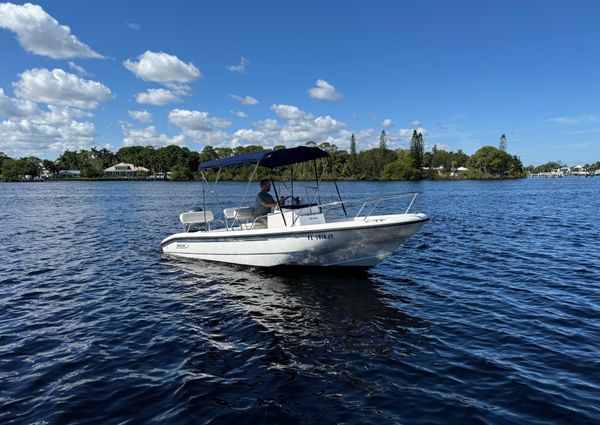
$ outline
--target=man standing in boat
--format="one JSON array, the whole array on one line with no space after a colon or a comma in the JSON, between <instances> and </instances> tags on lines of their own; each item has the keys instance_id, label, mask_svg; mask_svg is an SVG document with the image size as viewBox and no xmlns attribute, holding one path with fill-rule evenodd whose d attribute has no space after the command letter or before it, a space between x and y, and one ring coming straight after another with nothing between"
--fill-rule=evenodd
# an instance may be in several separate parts
<instances>
[{"instance_id":1,"label":"man standing in boat","mask_svg":"<svg viewBox=\"0 0 600 425\"><path fill-rule=\"evenodd\" d=\"M270 183L268 179L262 179L260 182L260 192L257 194L253 211L254 218L267 215L272 212L272 209L278 205L274 198L269 194L270 188ZM282 199L280 197L280 202Z\"/></svg>"}]
</instances>

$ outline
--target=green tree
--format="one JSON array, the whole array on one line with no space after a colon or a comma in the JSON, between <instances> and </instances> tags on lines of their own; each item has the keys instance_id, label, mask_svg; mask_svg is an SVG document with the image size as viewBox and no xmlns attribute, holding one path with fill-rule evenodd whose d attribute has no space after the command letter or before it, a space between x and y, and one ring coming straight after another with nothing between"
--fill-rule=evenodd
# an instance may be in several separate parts
<instances>
[{"instance_id":1,"label":"green tree","mask_svg":"<svg viewBox=\"0 0 600 425\"><path fill-rule=\"evenodd\" d=\"M396 153L393 151L388 149L382 150L378 148L360 151L357 156L357 172L356 179L377 180L381 178L381 173L385 166L387 164L396 160Z\"/></svg>"},{"instance_id":2,"label":"green tree","mask_svg":"<svg viewBox=\"0 0 600 425\"><path fill-rule=\"evenodd\" d=\"M474 153L469 160L468 167L472 173L471 177L495 178L520 177L523 175L523 166L519 158L492 146L484 146Z\"/></svg>"},{"instance_id":3,"label":"green tree","mask_svg":"<svg viewBox=\"0 0 600 425\"><path fill-rule=\"evenodd\" d=\"M45 159L42 162L42 164L43 168L47 170L48 172L54 176L58 173L59 170L55 162Z\"/></svg>"},{"instance_id":4,"label":"green tree","mask_svg":"<svg viewBox=\"0 0 600 425\"><path fill-rule=\"evenodd\" d=\"M412 160L414 168L420 170L423 165L424 149L424 145L423 138L422 134L414 130L411 140L410 147L410 156Z\"/></svg>"},{"instance_id":5,"label":"green tree","mask_svg":"<svg viewBox=\"0 0 600 425\"><path fill-rule=\"evenodd\" d=\"M39 176L41 172L41 159L34 157L24 157L26 158L14 159L5 158L3 161L2 170L2 181L19 181L27 176L31 178Z\"/></svg>"},{"instance_id":6,"label":"green tree","mask_svg":"<svg viewBox=\"0 0 600 425\"><path fill-rule=\"evenodd\" d=\"M564 166L564 164L560 161L551 161L534 168L533 168L532 172L536 173L545 172L550 172L550 171L558 169Z\"/></svg>"},{"instance_id":7,"label":"green tree","mask_svg":"<svg viewBox=\"0 0 600 425\"><path fill-rule=\"evenodd\" d=\"M385 165L381 175L381 180L417 180L421 178L421 172L414 167L413 160L410 154L404 150L399 150L397 154L397 158L396 160Z\"/></svg>"},{"instance_id":8,"label":"green tree","mask_svg":"<svg viewBox=\"0 0 600 425\"><path fill-rule=\"evenodd\" d=\"M434 144L434 145L431 152L431 162L430 166L432 167L436 167L439 166L438 161L438 151L437 144Z\"/></svg>"},{"instance_id":9,"label":"green tree","mask_svg":"<svg viewBox=\"0 0 600 425\"><path fill-rule=\"evenodd\" d=\"M79 170L82 168L83 164L80 157L80 154L75 151L66 150L56 161L57 168L60 170Z\"/></svg>"},{"instance_id":10,"label":"green tree","mask_svg":"<svg viewBox=\"0 0 600 425\"><path fill-rule=\"evenodd\" d=\"M2 162L2 181L8 182L11 181L19 181L22 175L18 165L18 160L13 159L9 158L5 158Z\"/></svg>"},{"instance_id":11,"label":"green tree","mask_svg":"<svg viewBox=\"0 0 600 425\"><path fill-rule=\"evenodd\" d=\"M507 140L505 134L502 134L500 138L499 147L500 150L506 152L507 150Z\"/></svg>"},{"instance_id":12,"label":"green tree","mask_svg":"<svg viewBox=\"0 0 600 425\"><path fill-rule=\"evenodd\" d=\"M91 150L92 158L96 160L98 165L102 168L102 171L107 168L115 164L116 160L114 153L109 150L105 148L100 149L92 148Z\"/></svg>"},{"instance_id":13,"label":"green tree","mask_svg":"<svg viewBox=\"0 0 600 425\"><path fill-rule=\"evenodd\" d=\"M354 134L352 132L350 143L350 153L345 162L342 173L342 176L349 178L356 178L357 170L357 154L356 139Z\"/></svg>"},{"instance_id":14,"label":"green tree","mask_svg":"<svg viewBox=\"0 0 600 425\"><path fill-rule=\"evenodd\" d=\"M189 180L192 178L192 174L188 167L187 167L183 165L179 164L170 169L171 176L170 174L170 180L175 180L180 181Z\"/></svg>"},{"instance_id":15,"label":"green tree","mask_svg":"<svg viewBox=\"0 0 600 425\"><path fill-rule=\"evenodd\" d=\"M10 160L11 158L7 156L7 155L2 152L0 152L0 175L2 175L3 163L6 160Z\"/></svg>"},{"instance_id":16,"label":"green tree","mask_svg":"<svg viewBox=\"0 0 600 425\"><path fill-rule=\"evenodd\" d=\"M218 158L218 156L213 147L209 145L205 146L200 154L200 158L199 158L201 162L205 162L214 160Z\"/></svg>"},{"instance_id":17,"label":"green tree","mask_svg":"<svg viewBox=\"0 0 600 425\"><path fill-rule=\"evenodd\" d=\"M382 150L382 151L387 149L387 138L386 134L384 130L383 129L380 136L379 145L379 149Z\"/></svg>"}]
</instances>

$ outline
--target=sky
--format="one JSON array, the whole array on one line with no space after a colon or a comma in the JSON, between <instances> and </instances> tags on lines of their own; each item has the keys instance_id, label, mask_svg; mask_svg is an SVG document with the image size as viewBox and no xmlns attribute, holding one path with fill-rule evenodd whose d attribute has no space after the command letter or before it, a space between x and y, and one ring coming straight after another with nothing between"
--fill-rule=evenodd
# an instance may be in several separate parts
<instances>
[{"instance_id":1,"label":"sky","mask_svg":"<svg viewBox=\"0 0 600 425\"><path fill-rule=\"evenodd\" d=\"M80 1L62 0L31 3L0 3L0 151L13 158L32 155L53 160L66 150L143 145L158 147L174 144L199 151L206 145L226 147L252 145L293 147L310 141L334 143L348 150L351 134L355 134L359 150L378 146L380 132L385 129L390 148L407 148L413 129L422 133L428 150L434 145L471 154L484 145L498 146L501 134L506 134L509 153L518 155L525 165L559 160L570 164L600 161L600 24L600 2L594 1L394 1L227 1Z\"/></svg>"}]
</instances>

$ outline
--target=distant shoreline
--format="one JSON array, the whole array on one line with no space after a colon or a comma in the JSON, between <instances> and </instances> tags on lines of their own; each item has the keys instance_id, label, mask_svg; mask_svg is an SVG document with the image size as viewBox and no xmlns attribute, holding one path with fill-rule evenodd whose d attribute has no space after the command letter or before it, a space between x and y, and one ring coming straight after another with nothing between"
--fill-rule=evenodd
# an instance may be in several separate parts
<instances>
[{"instance_id":1,"label":"distant shoreline","mask_svg":"<svg viewBox=\"0 0 600 425\"><path fill-rule=\"evenodd\" d=\"M163 182L167 183L182 182L201 182L201 180L192 179L184 180L159 180L139 178L66 178L62 179L54 178L53 179L39 180L5 181L0 181L0 183L41 183L64 182L116 182ZM324 182L379 182L383 183L388 182L409 182L432 181L466 181L470 180L474 181L509 180L522 180L528 178L525 176L523 177L497 177L475 178L460 177L440 178L426 178L417 180L403 179L378 180L360 179L323 179ZM248 182L244 179L236 180L235 179L219 180L219 182ZM305 182L315 181L313 180L302 180L298 179L294 181Z\"/></svg>"}]
</instances>

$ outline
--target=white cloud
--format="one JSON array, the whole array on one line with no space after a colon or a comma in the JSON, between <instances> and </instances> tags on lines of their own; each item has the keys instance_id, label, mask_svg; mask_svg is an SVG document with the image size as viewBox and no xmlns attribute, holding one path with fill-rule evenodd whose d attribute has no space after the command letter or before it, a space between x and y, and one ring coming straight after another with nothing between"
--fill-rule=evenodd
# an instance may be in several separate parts
<instances>
[{"instance_id":1,"label":"white cloud","mask_svg":"<svg viewBox=\"0 0 600 425\"><path fill-rule=\"evenodd\" d=\"M231 110L230 113L240 118L247 118L248 115L243 111L237 111Z\"/></svg>"},{"instance_id":2,"label":"white cloud","mask_svg":"<svg viewBox=\"0 0 600 425\"><path fill-rule=\"evenodd\" d=\"M287 120L298 120L304 118L308 115L297 107L292 105L279 104L275 104L271 106L271 110L273 111L280 117Z\"/></svg>"},{"instance_id":3,"label":"white cloud","mask_svg":"<svg viewBox=\"0 0 600 425\"><path fill-rule=\"evenodd\" d=\"M92 118L93 114L89 112L67 107L60 107L49 105L48 107L48 111L36 115L32 117L31 120L40 124L57 125L57 126L70 125L72 122L77 121L82 118Z\"/></svg>"},{"instance_id":4,"label":"white cloud","mask_svg":"<svg viewBox=\"0 0 600 425\"><path fill-rule=\"evenodd\" d=\"M234 99L238 101L243 105L253 106L259 103L258 100L253 97L249 96L242 97L238 95L232 94L228 95Z\"/></svg>"},{"instance_id":5,"label":"white cloud","mask_svg":"<svg viewBox=\"0 0 600 425\"><path fill-rule=\"evenodd\" d=\"M0 123L0 150L10 153L15 156L23 156L30 155L43 156L49 152L62 153L65 149L77 150L89 148L93 142L95 133L94 124L87 122L81 122L73 121L68 124L60 126L54 126L23 119L21 120L7 120Z\"/></svg>"},{"instance_id":6,"label":"white cloud","mask_svg":"<svg viewBox=\"0 0 600 425\"><path fill-rule=\"evenodd\" d=\"M240 63L239 65L235 65L227 66L226 69L231 72L245 73L247 66L250 64L249 60L244 57L240 57Z\"/></svg>"},{"instance_id":7,"label":"white cloud","mask_svg":"<svg viewBox=\"0 0 600 425\"><path fill-rule=\"evenodd\" d=\"M254 124L255 129L240 129L234 132L232 142L233 145L244 144L248 144L261 145L271 147L281 143L279 141L279 132L282 130L280 125L275 119L268 119L259 121Z\"/></svg>"},{"instance_id":8,"label":"white cloud","mask_svg":"<svg viewBox=\"0 0 600 425\"><path fill-rule=\"evenodd\" d=\"M284 120L284 124L280 124L277 120L269 119L257 122L252 129L240 129L233 133L232 144L239 144L247 143L256 144L261 144L267 146L273 146L279 144L283 144L289 146L305 143L312 140L319 142L329 138L336 134L345 127L344 123L340 122L329 116L315 116L301 110L297 107L292 105L279 104L271 105L271 110L280 118Z\"/></svg>"},{"instance_id":9,"label":"white cloud","mask_svg":"<svg viewBox=\"0 0 600 425\"><path fill-rule=\"evenodd\" d=\"M240 129L235 131L233 135L233 139L232 143L235 145L242 144L262 145L269 146L275 146L274 140L269 138L262 132L257 130L251 129Z\"/></svg>"},{"instance_id":10,"label":"white cloud","mask_svg":"<svg viewBox=\"0 0 600 425\"><path fill-rule=\"evenodd\" d=\"M69 68L74 71L80 76L86 76L87 74L86 70L82 67L78 65L71 61L68 61Z\"/></svg>"},{"instance_id":11,"label":"white cloud","mask_svg":"<svg viewBox=\"0 0 600 425\"><path fill-rule=\"evenodd\" d=\"M189 83L194 81L201 77L201 71L190 62L186 64L177 57L163 52L155 52L147 51L137 57L138 61L126 60L122 64L139 78L146 81L161 83Z\"/></svg>"},{"instance_id":12,"label":"white cloud","mask_svg":"<svg viewBox=\"0 0 600 425\"><path fill-rule=\"evenodd\" d=\"M144 104L159 105L163 105L179 101L180 99L178 95L174 92L167 89L160 88L158 89L149 89L145 92L139 93L136 95L136 99L137 103Z\"/></svg>"},{"instance_id":13,"label":"white cloud","mask_svg":"<svg viewBox=\"0 0 600 425\"><path fill-rule=\"evenodd\" d=\"M111 90L99 82L82 79L73 74L68 73L61 69L56 69L52 70L35 68L24 72L20 74L20 80L14 83L13 86L17 97L35 102L45 103L51 105L65 106L86 109L92 109L97 107L99 103L105 102L113 97Z\"/></svg>"},{"instance_id":14,"label":"white cloud","mask_svg":"<svg viewBox=\"0 0 600 425\"><path fill-rule=\"evenodd\" d=\"M92 145L95 135L95 129L92 123L79 121L80 118L93 116L90 113L71 108L49 106L47 111L43 111L31 102L8 98L2 94L0 98L0 109L8 118L0 123L0 150L6 152L15 157L33 155L42 157L52 153L62 153L65 149L76 150L88 148ZM19 104L25 101L25 105Z\"/></svg>"},{"instance_id":15,"label":"white cloud","mask_svg":"<svg viewBox=\"0 0 600 425\"><path fill-rule=\"evenodd\" d=\"M185 136L182 134L171 137L158 132L154 126L150 126L142 129L132 127L131 125L123 124L121 127L123 134L123 146L148 146L161 147L171 145L185 146Z\"/></svg>"},{"instance_id":16,"label":"white cloud","mask_svg":"<svg viewBox=\"0 0 600 425\"><path fill-rule=\"evenodd\" d=\"M411 122L411 126L414 128L422 127L421 126L421 122L418 120L414 120Z\"/></svg>"},{"instance_id":17,"label":"white cloud","mask_svg":"<svg viewBox=\"0 0 600 425\"><path fill-rule=\"evenodd\" d=\"M548 122L556 123L561 124L572 124L593 123L600 122L600 116L590 115L585 115L581 116L565 116L553 117L546 120Z\"/></svg>"},{"instance_id":18,"label":"white cloud","mask_svg":"<svg viewBox=\"0 0 600 425\"><path fill-rule=\"evenodd\" d=\"M86 149L94 145L95 129L94 124L84 120L94 117L92 113L78 108L93 108L110 93L102 89L98 91L96 85L74 76L68 77L59 73L56 81L42 78L33 85L27 77L15 83L17 96L23 96L27 98L9 98L0 88L0 113L5 119L0 124L0 149L13 157L34 155L40 157L53 156L66 150L75 150ZM71 91L65 90L63 86L71 84ZM46 103L45 107L37 104L33 100ZM44 82L51 86L48 90ZM32 70L34 79L36 70ZM46 73L42 73L42 77L47 77Z\"/></svg>"},{"instance_id":19,"label":"white cloud","mask_svg":"<svg viewBox=\"0 0 600 425\"><path fill-rule=\"evenodd\" d=\"M287 125L280 131L280 139L285 144L292 143L292 144L305 142L311 140L318 141L332 134L345 125L328 116L320 116L313 119L313 117L309 115L306 119L295 121L288 121Z\"/></svg>"},{"instance_id":20,"label":"white cloud","mask_svg":"<svg viewBox=\"0 0 600 425\"><path fill-rule=\"evenodd\" d=\"M184 110L180 109L174 109L169 114L169 122L183 129L212 131L217 128L225 128L231 125L231 122L223 118L217 117L210 117L208 112Z\"/></svg>"},{"instance_id":21,"label":"white cloud","mask_svg":"<svg viewBox=\"0 0 600 425\"><path fill-rule=\"evenodd\" d=\"M40 113L39 109L35 103L27 100L15 99L7 97L4 93L3 89L0 88L0 116L17 117L25 117Z\"/></svg>"},{"instance_id":22,"label":"white cloud","mask_svg":"<svg viewBox=\"0 0 600 425\"><path fill-rule=\"evenodd\" d=\"M91 58L102 58L103 56L91 49L72 35L69 27L62 25L44 11L42 7L28 3L21 5L17 5L10 3L0 3L0 27L13 31L16 35L21 46L28 52L56 59L80 57Z\"/></svg>"},{"instance_id":23,"label":"white cloud","mask_svg":"<svg viewBox=\"0 0 600 425\"><path fill-rule=\"evenodd\" d=\"M140 122L144 123L148 123L152 121L152 114L145 110L141 111L138 111L134 110L132 111L128 111L128 114L134 119Z\"/></svg>"},{"instance_id":24,"label":"white cloud","mask_svg":"<svg viewBox=\"0 0 600 425\"><path fill-rule=\"evenodd\" d=\"M394 126L393 121L389 118L385 119L384 120L382 123L382 125L384 128L388 128Z\"/></svg>"},{"instance_id":25,"label":"white cloud","mask_svg":"<svg viewBox=\"0 0 600 425\"><path fill-rule=\"evenodd\" d=\"M342 96L340 93L336 91L335 87L324 80L318 79L316 82L316 87L310 88L308 91L311 98L323 100L336 100L341 98Z\"/></svg>"},{"instance_id":26,"label":"white cloud","mask_svg":"<svg viewBox=\"0 0 600 425\"><path fill-rule=\"evenodd\" d=\"M128 28L133 30L137 31L141 29L141 25L139 23L133 22L128 22L127 25Z\"/></svg>"},{"instance_id":27,"label":"white cloud","mask_svg":"<svg viewBox=\"0 0 600 425\"><path fill-rule=\"evenodd\" d=\"M220 117L211 117L208 112L184 110L180 109L174 109L169 114L169 122L175 125L181 129L183 134L188 138L206 145L220 145L225 144L228 140L228 135L222 129L230 126L232 122Z\"/></svg>"}]
</instances>

